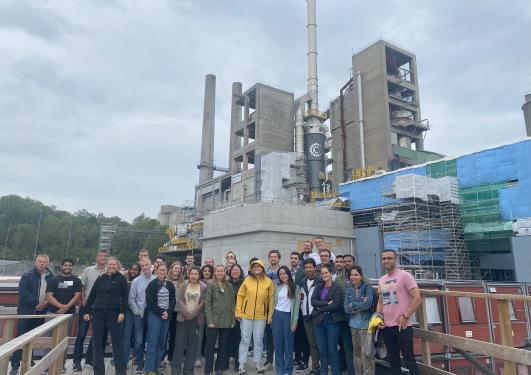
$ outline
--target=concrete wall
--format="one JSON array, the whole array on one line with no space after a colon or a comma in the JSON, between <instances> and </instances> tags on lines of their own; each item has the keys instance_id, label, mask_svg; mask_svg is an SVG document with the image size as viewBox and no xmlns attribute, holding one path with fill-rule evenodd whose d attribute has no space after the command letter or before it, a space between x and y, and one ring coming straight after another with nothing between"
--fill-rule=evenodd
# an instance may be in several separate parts
<instances>
[{"instance_id":1,"label":"concrete wall","mask_svg":"<svg viewBox=\"0 0 531 375\"><path fill-rule=\"evenodd\" d=\"M336 254L350 254L353 249L353 238L352 219L349 213L314 207L297 205L268 203L264 202L237 207L211 212L205 217L202 250L203 257L211 256L218 262L222 262L225 253L229 250L234 250L237 254L238 262L246 268L250 258L255 257L266 259L270 249L280 249L282 256L282 263L288 263L289 253L301 246L304 240L310 239L316 235L323 236L325 242L331 244L331 250Z\"/></svg>"}]
</instances>

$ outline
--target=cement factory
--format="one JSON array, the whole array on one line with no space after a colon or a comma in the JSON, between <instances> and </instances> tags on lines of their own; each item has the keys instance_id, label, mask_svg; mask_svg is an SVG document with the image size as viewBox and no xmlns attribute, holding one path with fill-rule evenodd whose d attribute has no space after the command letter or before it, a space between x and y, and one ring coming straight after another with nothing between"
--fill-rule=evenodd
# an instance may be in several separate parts
<instances>
[{"instance_id":1,"label":"cement factory","mask_svg":"<svg viewBox=\"0 0 531 375\"><path fill-rule=\"evenodd\" d=\"M450 157L424 149L424 141L431 124L421 113L416 55L385 40L380 40L352 55L351 76L337 91L338 96L325 106L319 104L319 84L317 70L317 37L316 0L307 0L307 91L300 96L260 82L245 88L241 82L233 82L230 124L229 166L223 167L214 164L214 146L216 78L213 74L206 75L199 175L194 202L177 206L163 205L158 217L161 224L169 226L169 240L159 251L171 257L180 257L188 253L212 257L219 263L228 250L236 251L240 264L246 264L251 257L266 257L269 249L279 249L286 258L291 251L301 249L304 241L318 235L334 253L353 255L369 277L380 277L379 253L386 247L398 251L401 266L420 279L508 281L531 282L531 258L525 255L531 244L531 138L458 157ZM523 108L527 136L531 137L531 94L526 96Z\"/></svg>"}]
</instances>

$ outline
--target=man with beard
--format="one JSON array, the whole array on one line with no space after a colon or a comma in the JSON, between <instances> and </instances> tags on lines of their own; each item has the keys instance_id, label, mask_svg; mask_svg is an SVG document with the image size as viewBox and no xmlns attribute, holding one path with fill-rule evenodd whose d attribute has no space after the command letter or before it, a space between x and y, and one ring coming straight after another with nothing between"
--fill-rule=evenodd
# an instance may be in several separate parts
<instances>
[{"instance_id":1,"label":"man with beard","mask_svg":"<svg viewBox=\"0 0 531 375\"><path fill-rule=\"evenodd\" d=\"M47 284L46 293L46 298L50 305L48 311L49 313L58 314L75 314L76 310L75 305L81 298L82 284L80 279L72 274L74 262L72 259L67 258L62 261L62 269L60 274L54 278ZM68 320L67 333L69 336L73 319ZM65 356L64 361L66 361L66 349L65 352Z\"/></svg>"}]
</instances>

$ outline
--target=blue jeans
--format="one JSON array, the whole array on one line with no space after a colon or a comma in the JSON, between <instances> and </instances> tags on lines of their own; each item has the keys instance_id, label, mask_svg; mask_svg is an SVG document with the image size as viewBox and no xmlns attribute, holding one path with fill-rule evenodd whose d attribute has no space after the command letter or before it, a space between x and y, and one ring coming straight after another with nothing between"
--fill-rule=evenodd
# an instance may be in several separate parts
<instances>
[{"instance_id":1,"label":"blue jeans","mask_svg":"<svg viewBox=\"0 0 531 375\"><path fill-rule=\"evenodd\" d=\"M131 310L128 309L125 313L125 316L122 328L123 328L122 336L124 348L124 358L127 363L130 357L131 341L135 331L135 323L134 316Z\"/></svg>"},{"instance_id":2,"label":"blue jeans","mask_svg":"<svg viewBox=\"0 0 531 375\"><path fill-rule=\"evenodd\" d=\"M272 320L272 333L275 352L275 367L278 375L291 375L293 371L293 353L294 335L291 330L291 313L274 310Z\"/></svg>"},{"instance_id":3,"label":"blue jeans","mask_svg":"<svg viewBox=\"0 0 531 375\"><path fill-rule=\"evenodd\" d=\"M148 316L148 327L146 339L147 343L147 351L145 365L145 371L147 372L156 371L161 360L165 353L166 346L166 342L170 319L163 320L162 318L150 312Z\"/></svg>"},{"instance_id":4,"label":"blue jeans","mask_svg":"<svg viewBox=\"0 0 531 375\"><path fill-rule=\"evenodd\" d=\"M134 333L134 346L135 356L134 365L142 367L144 364L145 337L146 330L145 322L143 317L139 315L132 315L132 329Z\"/></svg>"},{"instance_id":5,"label":"blue jeans","mask_svg":"<svg viewBox=\"0 0 531 375\"><path fill-rule=\"evenodd\" d=\"M318 350L319 348L321 375L328 375L328 365L332 366L332 375L340 375L338 351L338 344L340 332L340 324L334 322L330 313L324 313L324 318L322 324L314 324L314 330L317 342Z\"/></svg>"}]
</instances>

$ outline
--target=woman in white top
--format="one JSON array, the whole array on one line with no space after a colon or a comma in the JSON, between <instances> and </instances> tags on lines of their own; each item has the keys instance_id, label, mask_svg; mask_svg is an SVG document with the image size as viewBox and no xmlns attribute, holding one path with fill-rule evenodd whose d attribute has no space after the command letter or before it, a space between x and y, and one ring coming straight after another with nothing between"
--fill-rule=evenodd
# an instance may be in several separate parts
<instances>
[{"instance_id":1,"label":"woman in white top","mask_svg":"<svg viewBox=\"0 0 531 375\"><path fill-rule=\"evenodd\" d=\"M277 272L280 283L276 288L273 298L273 304L274 308L272 322L272 327L273 339L275 350L275 366L277 375L291 375L293 371L293 349L294 333L297 326L301 297L300 287L295 285L289 268L285 266L281 266Z\"/></svg>"}]
</instances>

